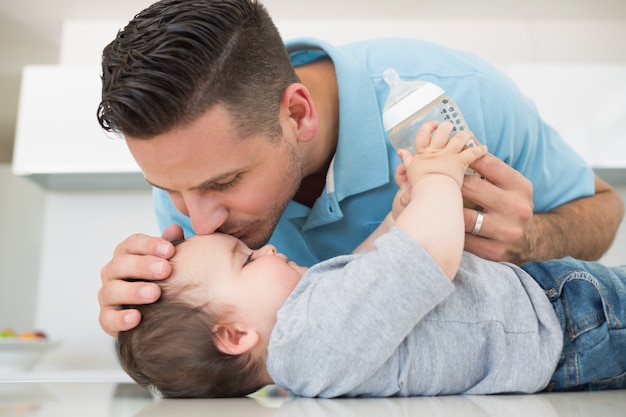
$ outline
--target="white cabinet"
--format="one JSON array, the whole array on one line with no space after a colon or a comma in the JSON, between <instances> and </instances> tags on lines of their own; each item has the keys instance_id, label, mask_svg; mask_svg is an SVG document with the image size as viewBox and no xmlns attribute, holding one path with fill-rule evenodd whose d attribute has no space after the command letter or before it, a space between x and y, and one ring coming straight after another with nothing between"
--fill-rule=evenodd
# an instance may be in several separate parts
<instances>
[{"instance_id":1,"label":"white cabinet","mask_svg":"<svg viewBox=\"0 0 626 417\"><path fill-rule=\"evenodd\" d=\"M96 66L47 65L43 66L26 66L23 71L13 162L13 174L28 176L48 188L73 189L128 188L149 187L144 181L140 170L128 150L124 140L102 130L97 121L97 110L101 93L100 67Z\"/></svg>"},{"instance_id":2,"label":"white cabinet","mask_svg":"<svg viewBox=\"0 0 626 417\"><path fill-rule=\"evenodd\" d=\"M595 168L626 168L626 142L623 138L624 124L626 120L626 65L616 64L559 64L526 63L510 65L504 69L524 93L534 101L544 119L558 130L566 141L580 153Z\"/></svg>"},{"instance_id":3,"label":"white cabinet","mask_svg":"<svg viewBox=\"0 0 626 417\"><path fill-rule=\"evenodd\" d=\"M57 65L53 66L28 66L24 68L18 116L13 167L14 174L25 175L50 188L127 188L148 187L123 140L103 131L97 121L96 114L101 92L100 67L88 65ZM626 141L622 140L622 126L626 116L626 66L622 64L574 64L509 63L502 68L538 106L540 112L563 136L601 175L612 182L624 183L626 179Z\"/></svg>"},{"instance_id":4,"label":"white cabinet","mask_svg":"<svg viewBox=\"0 0 626 417\"><path fill-rule=\"evenodd\" d=\"M623 138L623 126L626 119L626 64L592 63L520 63L507 65L504 70L517 84L523 92L534 101L545 120L558 130L567 142L588 161L598 175L613 185L626 185L626 142Z\"/></svg>"}]
</instances>

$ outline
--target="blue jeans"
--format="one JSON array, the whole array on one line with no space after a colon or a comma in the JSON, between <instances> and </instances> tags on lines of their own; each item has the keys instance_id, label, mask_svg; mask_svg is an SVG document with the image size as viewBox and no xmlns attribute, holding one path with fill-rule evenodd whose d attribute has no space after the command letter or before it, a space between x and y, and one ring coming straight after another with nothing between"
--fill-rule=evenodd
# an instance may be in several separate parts
<instances>
[{"instance_id":1,"label":"blue jeans","mask_svg":"<svg viewBox=\"0 0 626 417\"><path fill-rule=\"evenodd\" d=\"M564 345L560 360L547 390L552 391L594 390L626 388L626 266L616 267L608 267L598 263L579 261L572 258L564 258L559 260L530 263L522 266L538 283L545 291L552 303L561 324L564 335Z\"/></svg>"}]
</instances>

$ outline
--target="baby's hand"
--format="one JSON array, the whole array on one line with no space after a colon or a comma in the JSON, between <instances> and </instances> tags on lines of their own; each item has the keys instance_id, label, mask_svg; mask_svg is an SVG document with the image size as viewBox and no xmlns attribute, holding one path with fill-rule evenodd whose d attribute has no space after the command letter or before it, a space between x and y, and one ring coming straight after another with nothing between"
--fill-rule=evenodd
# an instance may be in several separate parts
<instances>
[{"instance_id":1,"label":"baby's hand","mask_svg":"<svg viewBox=\"0 0 626 417\"><path fill-rule=\"evenodd\" d=\"M415 145L416 152L414 156L405 150L399 150L399 155L402 160L402 164L406 170L406 177L411 185L415 184L421 177L431 174L437 174L446 175L454 179L461 188L467 167L476 160L487 153L486 147L479 145L470 147L466 145L474 138L469 132L460 132L448 139L453 127L450 122L445 122L438 126L436 122L428 122L421 126L416 134Z\"/></svg>"},{"instance_id":2,"label":"baby's hand","mask_svg":"<svg viewBox=\"0 0 626 417\"><path fill-rule=\"evenodd\" d=\"M401 162L396 168L394 177L395 181L398 186L398 190L394 198L392 205L392 216L394 220L396 219L410 201L411 186L408 180L405 166Z\"/></svg>"}]
</instances>

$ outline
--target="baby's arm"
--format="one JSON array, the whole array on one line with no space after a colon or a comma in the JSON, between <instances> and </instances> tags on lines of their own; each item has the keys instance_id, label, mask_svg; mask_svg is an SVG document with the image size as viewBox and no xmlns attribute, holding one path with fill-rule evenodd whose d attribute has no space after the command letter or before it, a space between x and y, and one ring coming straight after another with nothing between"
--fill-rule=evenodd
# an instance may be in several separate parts
<instances>
[{"instance_id":1,"label":"baby's arm","mask_svg":"<svg viewBox=\"0 0 626 417\"><path fill-rule=\"evenodd\" d=\"M417 133L415 143L416 153L414 157L406 150L399 151L410 187L410 201L396 219L394 224L409 234L424 248L451 279L456 275L462 255L465 236L461 187L467 166L488 152L484 146L466 147L466 143L472 138L470 132L460 132L448 140L452 127L448 121L439 126L434 122L423 124Z\"/></svg>"}]
</instances>

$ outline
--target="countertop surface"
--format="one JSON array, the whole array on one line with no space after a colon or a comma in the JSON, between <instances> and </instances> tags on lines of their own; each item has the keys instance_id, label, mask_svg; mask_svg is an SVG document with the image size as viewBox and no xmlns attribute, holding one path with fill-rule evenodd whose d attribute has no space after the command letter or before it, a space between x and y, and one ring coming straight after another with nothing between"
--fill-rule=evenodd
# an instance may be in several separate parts
<instances>
[{"instance_id":1,"label":"countertop surface","mask_svg":"<svg viewBox=\"0 0 626 417\"><path fill-rule=\"evenodd\" d=\"M274 417L278 416L301 417L358 417L458 416L522 416L545 417L569 416L582 417L624 417L626 408L626 390L613 391L554 394L480 396L463 396L377 399L335 399L331 400L296 398L270 392L251 398L191 400L154 399L150 394L133 383L73 382L45 382L41 383L25 382L0 382L0 416L101 417L145 417L174 416L197 417L203 416L238 417Z\"/></svg>"}]
</instances>

